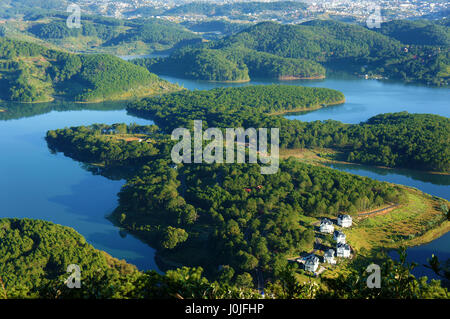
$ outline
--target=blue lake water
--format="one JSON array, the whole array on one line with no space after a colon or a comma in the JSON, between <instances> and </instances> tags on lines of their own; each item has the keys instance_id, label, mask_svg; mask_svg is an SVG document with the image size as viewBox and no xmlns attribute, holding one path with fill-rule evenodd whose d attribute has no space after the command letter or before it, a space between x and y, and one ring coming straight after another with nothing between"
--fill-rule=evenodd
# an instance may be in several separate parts
<instances>
[{"instance_id":1,"label":"blue lake water","mask_svg":"<svg viewBox=\"0 0 450 319\"><path fill-rule=\"evenodd\" d=\"M157 269L154 257L154 250L129 234L124 238L120 235L119 230L104 218L117 206L117 194L124 183L124 180L115 181L89 172L79 163L59 154L51 154L44 139L46 132L53 129L97 123L126 123L151 124L151 122L128 115L124 109L125 103L105 103L101 105L77 105L59 102L40 105L19 105L0 103L0 107L5 106L15 110L14 116L4 117L0 114L0 148L2 152L0 159L0 217L36 218L50 221L73 228L85 237L95 247L136 265L141 269ZM189 89L209 89L214 87L277 83L334 88L341 91L345 94L347 102L341 105L322 109L304 114L289 115L288 118L307 121L333 119L348 123L358 123L380 113L403 111L414 113L432 113L450 117L450 90L445 89L350 78L331 78L324 80L282 82L258 80L247 83L234 84L230 83L212 83L162 76L166 80L180 84ZM389 170L357 165L332 165L336 169L385 181L408 185L437 196L450 199L450 177L408 170ZM447 234L427 245L412 248L408 250L411 254L409 258L423 264L433 253L448 258L449 235ZM23 114L19 110L26 110Z\"/></svg>"},{"instance_id":2,"label":"blue lake water","mask_svg":"<svg viewBox=\"0 0 450 319\"><path fill-rule=\"evenodd\" d=\"M450 90L446 88L436 88L414 85L407 85L395 82L372 80L367 80L346 76L337 76L322 80L302 80L288 81L266 80L256 80L246 83L216 83L183 79L167 76L160 76L168 81L179 84L190 90L199 89L211 89L217 87L231 87L251 85L276 84L295 85L330 88L343 92L346 98L346 104L328 107L306 113L286 116L287 118L305 121L326 120L330 119L353 124L362 122L377 114L407 111L411 113L427 113L450 117Z\"/></svg>"},{"instance_id":3,"label":"blue lake water","mask_svg":"<svg viewBox=\"0 0 450 319\"><path fill-rule=\"evenodd\" d=\"M125 109L117 111L86 111L52 112L34 117L0 122L0 147L2 151L0 158L0 203L1 201L0 217L34 218L46 220L73 228L85 237L90 244L99 249L103 250L120 259L125 259L143 269L157 269L154 259L154 249L148 246L132 236L121 237L118 230L105 217L117 207L117 194L125 181L113 181L98 175L94 175L82 168L81 164L61 154L52 155L49 151L44 137L48 130L72 126L87 125L95 123L129 123L148 124L152 122L127 115Z\"/></svg>"}]
</instances>

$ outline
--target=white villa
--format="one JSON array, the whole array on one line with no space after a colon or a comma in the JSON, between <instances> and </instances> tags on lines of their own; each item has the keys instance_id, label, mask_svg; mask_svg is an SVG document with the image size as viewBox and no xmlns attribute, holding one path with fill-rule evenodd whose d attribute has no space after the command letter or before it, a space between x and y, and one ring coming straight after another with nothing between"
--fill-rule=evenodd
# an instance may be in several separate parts
<instances>
[{"instance_id":1,"label":"white villa","mask_svg":"<svg viewBox=\"0 0 450 319\"><path fill-rule=\"evenodd\" d=\"M337 246L337 250L336 248L337 253L337 257L349 258L350 256L350 246L347 244L339 244L338 242Z\"/></svg>"},{"instance_id":2,"label":"white villa","mask_svg":"<svg viewBox=\"0 0 450 319\"><path fill-rule=\"evenodd\" d=\"M319 259L316 255L312 254L305 258L305 263L304 263L306 271L315 272L317 269L319 265Z\"/></svg>"},{"instance_id":3,"label":"white villa","mask_svg":"<svg viewBox=\"0 0 450 319\"><path fill-rule=\"evenodd\" d=\"M333 233L334 229L334 225L333 225L332 221L326 218L325 218L321 220L321 223L319 228L321 233Z\"/></svg>"},{"instance_id":4,"label":"white villa","mask_svg":"<svg viewBox=\"0 0 450 319\"><path fill-rule=\"evenodd\" d=\"M328 249L324 254L324 262L331 264L336 264L336 259L334 258L335 252L333 249Z\"/></svg>"},{"instance_id":5,"label":"white villa","mask_svg":"<svg viewBox=\"0 0 450 319\"><path fill-rule=\"evenodd\" d=\"M352 224L352 217L349 215L345 215L339 214L337 220L337 224L342 227L350 227Z\"/></svg>"},{"instance_id":6,"label":"white villa","mask_svg":"<svg viewBox=\"0 0 450 319\"><path fill-rule=\"evenodd\" d=\"M339 244L345 244L346 242L346 235L341 231L335 231L334 234L334 240Z\"/></svg>"}]
</instances>

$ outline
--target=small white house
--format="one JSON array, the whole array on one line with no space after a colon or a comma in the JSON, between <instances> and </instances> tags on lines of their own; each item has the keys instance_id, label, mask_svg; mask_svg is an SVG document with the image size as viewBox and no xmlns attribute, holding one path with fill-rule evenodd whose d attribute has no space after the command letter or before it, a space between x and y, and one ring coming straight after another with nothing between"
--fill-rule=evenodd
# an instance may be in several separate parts
<instances>
[{"instance_id":1,"label":"small white house","mask_svg":"<svg viewBox=\"0 0 450 319\"><path fill-rule=\"evenodd\" d=\"M344 215L340 214L339 216L338 214L337 224L342 227L351 227L352 223L352 217L349 215Z\"/></svg>"},{"instance_id":2,"label":"small white house","mask_svg":"<svg viewBox=\"0 0 450 319\"><path fill-rule=\"evenodd\" d=\"M335 253L336 252L332 249L328 249L324 254L324 262L331 264L336 264Z\"/></svg>"},{"instance_id":3,"label":"small white house","mask_svg":"<svg viewBox=\"0 0 450 319\"><path fill-rule=\"evenodd\" d=\"M333 225L332 221L326 218L325 218L321 220L321 223L319 227L320 231L320 232L325 233L333 233L334 229L334 225Z\"/></svg>"},{"instance_id":4,"label":"small white house","mask_svg":"<svg viewBox=\"0 0 450 319\"><path fill-rule=\"evenodd\" d=\"M345 244L346 242L346 235L341 231L335 231L334 234L334 240L339 244Z\"/></svg>"},{"instance_id":5,"label":"small white house","mask_svg":"<svg viewBox=\"0 0 450 319\"><path fill-rule=\"evenodd\" d=\"M350 257L351 249L350 251L350 246L347 244L337 244L337 250L336 248L337 253L337 257L348 258Z\"/></svg>"},{"instance_id":6,"label":"small white house","mask_svg":"<svg viewBox=\"0 0 450 319\"><path fill-rule=\"evenodd\" d=\"M312 254L305 258L305 263L304 263L306 271L315 272L317 269L319 265L319 259L316 255Z\"/></svg>"}]
</instances>

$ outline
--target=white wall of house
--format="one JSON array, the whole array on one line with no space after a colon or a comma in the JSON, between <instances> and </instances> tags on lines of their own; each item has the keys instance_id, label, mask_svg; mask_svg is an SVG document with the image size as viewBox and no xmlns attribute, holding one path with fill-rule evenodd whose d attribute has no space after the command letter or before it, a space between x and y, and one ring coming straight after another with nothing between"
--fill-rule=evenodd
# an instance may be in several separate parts
<instances>
[{"instance_id":1,"label":"white wall of house","mask_svg":"<svg viewBox=\"0 0 450 319\"><path fill-rule=\"evenodd\" d=\"M346 218L338 217L337 222L338 225L345 228L347 227L351 227L352 223L352 220L350 216L350 218Z\"/></svg>"},{"instance_id":2,"label":"white wall of house","mask_svg":"<svg viewBox=\"0 0 450 319\"><path fill-rule=\"evenodd\" d=\"M331 224L321 224L319 230L320 228L320 232L326 233L330 233L334 232L334 226Z\"/></svg>"}]
</instances>

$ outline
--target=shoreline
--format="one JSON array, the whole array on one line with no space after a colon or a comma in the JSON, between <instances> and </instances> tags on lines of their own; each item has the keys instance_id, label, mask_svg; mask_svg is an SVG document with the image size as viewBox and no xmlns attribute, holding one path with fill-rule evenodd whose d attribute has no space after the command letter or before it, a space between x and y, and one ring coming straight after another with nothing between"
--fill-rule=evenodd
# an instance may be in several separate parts
<instances>
[{"instance_id":1,"label":"shoreline","mask_svg":"<svg viewBox=\"0 0 450 319\"><path fill-rule=\"evenodd\" d=\"M429 230L420 236L411 240L406 247L410 248L425 245L447 234L450 230L450 221L446 219L442 224L435 228L433 228Z\"/></svg>"},{"instance_id":2,"label":"shoreline","mask_svg":"<svg viewBox=\"0 0 450 319\"><path fill-rule=\"evenodd\" d=\"M282 115L290 113L294 113L305 112L314 111L325 107L332 106L340 105L346 103L346 99L344 98L345 99L329 103L325 103L313 106L305 109L306 108L299 108L290 110L276 111L278 112L269 113L268 115L274 116L278 115Z\"/></svg>"},{"instance_id":3,"label":"shoreline","mask_svg":"<svg viewBox=\"0 0 450 319\"><path fill-rule=\"evenodd\" d=\"M273 78L274 79L281 81L285 81L306 80L321 80L326 79L326 75L322 75L318 76L305 77L285 76L281 76ZM252 78L239 80L208 80L191 78L187 78L185 79L196 81L202 81L210 83L247 83L252 81ZM172 75L160 73L162 75L173 76L175 75Z\"/></svg>"},{"instance_id":4,"label":"shoreline","mask_svg":"<svg viewBox=\"0 0 450 319\"><path fill-rule=\"evenodd\" d=\"M294 153L299 153L301 154L306 152L314 154L310 158L310 160L318 164L324 165L329 164L336 164L349 165L364 166L372 168L376 168L392 170L408 170L416 172L435 175L442 176L450 176L450 172L444 172L430 171L411 168L403 167L389 167L377 165L373 165L355 162L348 162L348 161L329 159L316 154L321 151L320 149L308 148L298 149L300 148L289 148L285 149L280 149L280 158L287 158L292 156L302 161L303 157L298 154L291 154ZM341 151L333 149L327 148L322 149L327 150L332 153L340 153Z\"/></svg>"},{"instance_id":5,"label":"shoreline","mask_svg":"<svg viewBox=\"0 0 450 319\"><path fill-rule=\"evenodd\" d=\"M356 162L352 162L333 160L324 160L323 163L333 164L352 165L365 166L383 169L391 170L398 169L402 170L402 169L406 170L410 170L412 171L425 173L435 175L446 176L450 176L450 172L444 172L430 171L411 168L401 167L390 167L375 165L365 164Z\"/></svg>"},{"instance_id":6,"label":"shoreline","mask_svg":"<svg viewBox=\"0 0 450 319\"><path fill-rule=\"evenodd\" d=\"M304 80L321 80L326 78L326 76L324 75L318 75L316 76L305 77L289 76L280 76L279 75L278 80L283 81L287 81Z\"/></svg>"},{"instance_id":7,"label":"shoreline","mask_svg":"<svg viewBox=\"0 0 450 319\"><path fill-rule=\"evenodd\" d=\"M52 103L58 101L65 103L84 104L95 104L107 102L127 102L131 101L136 98L142 98L159 95L162 92L156 92L152 93L125 97L130 92L126 92L121 95L117 97L106 98L86 101L80 101L68 99L61 96L55 96L48 100L42 101L22 102L24 101L3 101L10 103L17 103L19 104L30 105L48 103ZM169 90L162 94L168 94L181 91L185 88L180 87L179 89L175 90ZM7 112L7 109L1 109L0 107L0 112Z\"/></svg>"}]
</instances>

